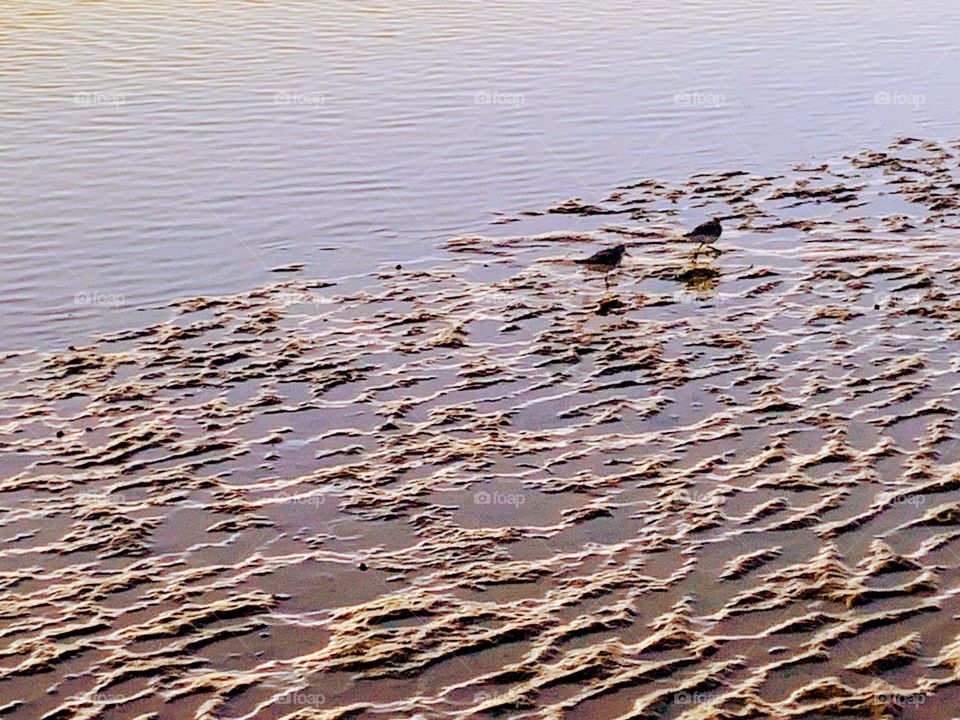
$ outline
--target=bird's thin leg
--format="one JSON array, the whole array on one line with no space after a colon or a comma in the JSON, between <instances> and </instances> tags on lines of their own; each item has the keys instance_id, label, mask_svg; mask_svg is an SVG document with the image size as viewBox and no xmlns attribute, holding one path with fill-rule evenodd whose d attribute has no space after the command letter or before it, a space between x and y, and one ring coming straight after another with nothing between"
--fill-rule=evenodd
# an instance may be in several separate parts
<instances>
[{"instance_id":1,"label":"bird's thin leg","mask_svg":"<svg viewBox=\"0 0 960 720\"><path fill-rule=\"evenodd\" d=\"M701 250L704 246L705 242L701 242L698 246L696 250L694 251L693 258L695 262L697 258L698 258Z\"/></svg>"}]
</instances>

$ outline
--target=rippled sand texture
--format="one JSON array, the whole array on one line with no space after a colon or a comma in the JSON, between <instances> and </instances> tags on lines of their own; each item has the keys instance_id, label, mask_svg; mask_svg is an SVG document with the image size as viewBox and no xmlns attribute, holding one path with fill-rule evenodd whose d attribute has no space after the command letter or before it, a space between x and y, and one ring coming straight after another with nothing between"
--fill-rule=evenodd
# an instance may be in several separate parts
<instances>
[{"instance_id":1,"label":"rippled sand texture","mask_svg":"<svg viewBox=\"0 0 960 720\"><path fill-rule=\"evenodd\" d=\"M960 333L960 255L955 148L903 139L890 149L765 179L735 172L695 177L679 186L647 180L592 203L575 201L503 226L512 236L451 240L452 261L438 268L389 270L356 285L326 285L287 274L275 285L246 294L179 301L166 323L114 334L59 354L7 356L3 364L0 706L17 718L640 718L949 717L960 704L960 557L960 450L955 423ZM728 215L721 256L692 263L681 227L714 214ZM568 260L622 240L631 254L609 279ZM534 231L569 213L569 234Z\"/></svg>"}]
</instances>

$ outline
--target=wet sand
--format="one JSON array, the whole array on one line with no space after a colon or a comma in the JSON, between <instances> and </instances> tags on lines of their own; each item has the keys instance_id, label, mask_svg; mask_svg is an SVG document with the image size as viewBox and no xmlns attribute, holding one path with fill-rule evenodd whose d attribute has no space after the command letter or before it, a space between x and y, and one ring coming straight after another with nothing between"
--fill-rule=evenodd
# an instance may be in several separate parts
<instances>
[{"instance_id":1,"label":"wet sand","mask_svg":"<svg viewBox=\"0 0 960 720\"><path fill-rule=\"evenodd\" d=\"M948 718L960 704L958 567L960 454L956 423L960 302L959 144L948 146L904 138L890 148L763 178L732 170L676 183L648 179L597 197L504 219L500 235L451 238L448 263L404 267L330 284L283 272L276 283L247 293L185 299L166 308L169 320L92 339L61 353L8 353L0 366L1 708L17 718L618 718ZM693 259L682 231L713 214L725 217L720 256ZM608 276L570 261L623 241L629 248L622 267Z\"/></svg>"}]
</instances>

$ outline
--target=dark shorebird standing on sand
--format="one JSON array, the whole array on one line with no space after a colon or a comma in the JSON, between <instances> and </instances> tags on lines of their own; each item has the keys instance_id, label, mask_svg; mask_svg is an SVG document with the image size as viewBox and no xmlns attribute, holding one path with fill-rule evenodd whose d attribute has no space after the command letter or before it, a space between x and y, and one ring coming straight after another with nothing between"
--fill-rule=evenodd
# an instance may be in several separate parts
<instances>
[{"instance_id":1,"label":"dark shorebird standing on sand","mask_svg":"<svg viewBox=\"0 0 960 720\"><path fill-rule=\"evenodd\" d=\"M693 230L683 236L699 244L694 253L694 259L698 256L700 251L704 245L710 245L711 251L717 254L721 252L719 249L712 247L712 243L719 239L722 233L722 229L719 218L714 218L698 226Z\"/></svg>"},{"instance_id":2,"label":"dark shorebird standing on sand","mask_svg":"<svg viewBox=\"0 0 960 720\"><path fill-rule=\"evenodd\" d=\"M622 244L615 247L600 251L584 259L579 259L574 262L585 265L593 266L597 268L611 269L615 268L619 265L626 250L625 245Z\"/></svg>"},{"instance_id":3,"label":"dark shorebird standing on sand","mask_svg":"<svg viewBox=\"0 0 960 720\"><path fill-rule=\"evenodd\" d=\"M626 251L625 245L621 244L614 247L599 251L588 257L583 259L579 259L574 261L578 264L584 265L593 270L605 271L604 281L606 286L609 290L609 282L611 273L620 265L622 258Z\"/></svg>"}]
</instances>

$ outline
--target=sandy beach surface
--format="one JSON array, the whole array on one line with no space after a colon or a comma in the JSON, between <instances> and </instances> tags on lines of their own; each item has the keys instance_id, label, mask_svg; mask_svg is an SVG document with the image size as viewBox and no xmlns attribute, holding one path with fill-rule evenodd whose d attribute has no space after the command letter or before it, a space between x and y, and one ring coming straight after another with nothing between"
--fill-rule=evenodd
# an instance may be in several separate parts
<instances>
[{"instance_id":1,"label":"sandy beach surface","mask_svg":"<svg viewBox=\"0 0 960 720\"><path fill-rule=\"evenodd\" d=\"M763 176L740 171L638 181L597 196L505 217L493 232L448 238L449 261L383 267L332 283L292 266L255 291L187 297L162 305L162 319L89 338L64 350L10 352L0 365L0 711L13 718L100 719L591 718L951 718L960 706L958 349L960 345L960 144L900 138L889 146ZM694 258L682 236L689 216L724 218L718 253ZM622 241L629 251L615 273L598 272L571 261Z\"/></svg>"}]
</instances>

